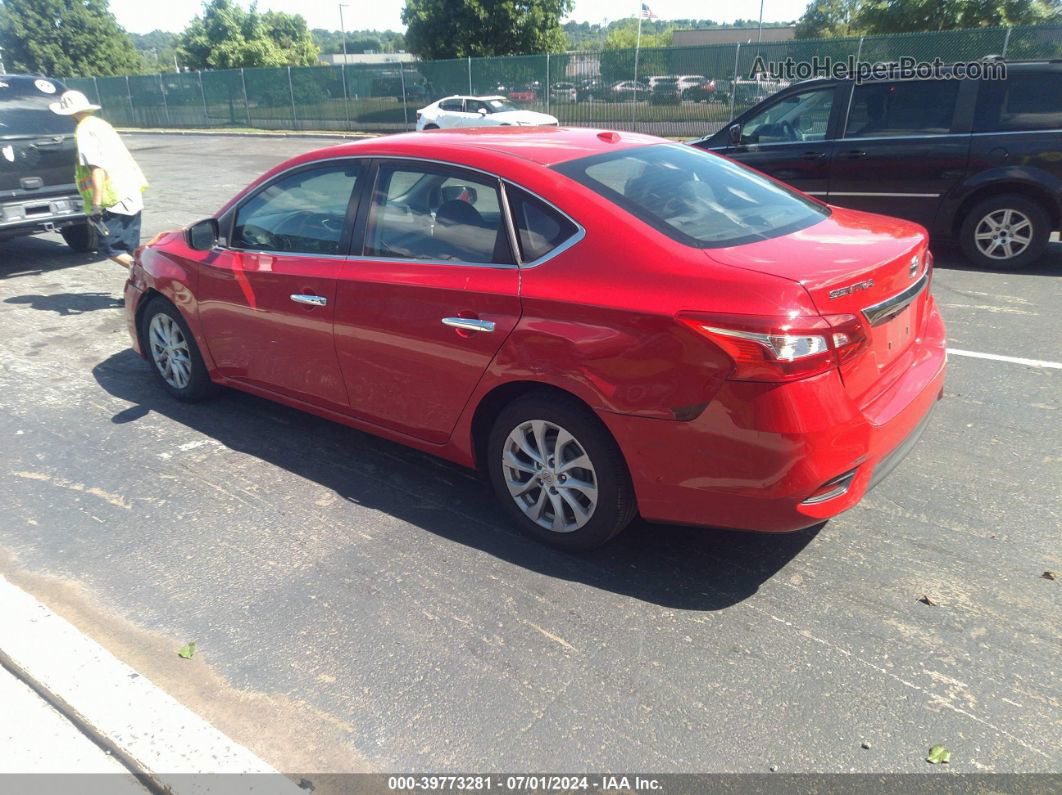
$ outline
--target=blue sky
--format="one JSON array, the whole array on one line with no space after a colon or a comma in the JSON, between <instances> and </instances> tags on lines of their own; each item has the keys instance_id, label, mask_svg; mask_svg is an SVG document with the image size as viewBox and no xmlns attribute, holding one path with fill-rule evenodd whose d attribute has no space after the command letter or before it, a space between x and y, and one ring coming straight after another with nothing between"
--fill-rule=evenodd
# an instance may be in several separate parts
<instances>
[{"instance_id":1,"label":"blue sky","mask_svg":"<svg viewBox=\"0 0 1062 795\"><path fill-rule=\"evenodd\" d=\"M142 0L110 0L110 6L121 25L131 32L145 33L157 28L172 31L180 31L202 8L201 0L165 0L161 2L146 2ZM655 15L662 19L693 18L710 18L727 23L737 18L758 18L761 0L709 0L658 0L649 4ZM401 29L400 15L404 0L375 0L375 2L349 2L343 12L347 29ZM311 28L319 27L339 30L339 4L330 0L259 0L259 9L303 14ZM612 0L576 0L571 19L594 22L636 15L641 1L617 3ZM797 19L803 12L808 0L764 0L764 20L769 21ZM239 0L246 7L249 0Z\"/></svg>"}]
</instances>

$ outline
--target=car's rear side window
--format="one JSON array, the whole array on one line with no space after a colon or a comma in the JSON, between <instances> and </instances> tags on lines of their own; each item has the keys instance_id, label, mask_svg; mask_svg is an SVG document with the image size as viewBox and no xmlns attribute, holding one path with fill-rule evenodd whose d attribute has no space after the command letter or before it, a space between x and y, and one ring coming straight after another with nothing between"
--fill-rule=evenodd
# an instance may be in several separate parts
<instances>
[{"instance_id":1,"label":"car's rear side window","mask_svg":"<svg viewBox=\"0 0 1062 795\"><path fill-rule=\"evenodd\" d=\"M982 132L1037 130L1062 130L1062 71L1016 72L1012 70L1006 80L984 81L980 83L974 123L974 132Z\"/></svg>"},{"instance_id":2,"label":"car's rear side window","mask_svg":"<svg viewBox=\"0 0 1062 795\"><path fill-rule=\"evenodd\" d=\"M701 248L737 245L782 236L817 223L829 215L828 208L742 165L694 147L663 144L632 148L562 163L554 168L598 193L670 237L684 244Z\"/></svg>"},{"instance_id":3,"label":"car's rear side window","mask_svg":"<svg viewBox=\"0 0 1062 795\"><path fill-rule=\"evenodd\" d=\"M454 111L459 112L463 111L463 101L459 99L453 99L449 100L444 100L439 103L439 109L446 111Z\"/></svg>"},{"instance_id":4,"label":"car's rear side window","mask_svg":"<svg viewBox=\"0 0 1062 795\"><path fill-rule=\"evenodd\" d=\"M548 205L518 188L507 186L506 191L516 230L523 262L530 263L540 259L570 239L578 233L578 227L570 220L554 208Z\"/></svg>"},{"instance_id":5,"label":"car's rear side window","mask_svg":"<svg viewBox=\"0 0 1062 795\"><path fill-rule=\"evenodd\" d=\"M892 137L944 134L950 133L960 81L954 80L927 80L923 81L902 81L883 83L867 83L854 88L846 130L845 138Z\"/></svg>"}]
</instances>

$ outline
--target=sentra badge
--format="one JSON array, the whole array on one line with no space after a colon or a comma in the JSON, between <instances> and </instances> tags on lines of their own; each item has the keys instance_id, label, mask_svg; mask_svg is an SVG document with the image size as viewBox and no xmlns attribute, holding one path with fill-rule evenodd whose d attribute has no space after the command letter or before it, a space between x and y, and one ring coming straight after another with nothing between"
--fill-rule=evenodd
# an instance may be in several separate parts
<instances>
[{"instance_id":1,"label":"sentra badge","mask_svg":"<svg viewBox=\"0 0 1062 795\"><path fill-rule=\"evenodd\" d=\"M874 281L870 279L830 291L827 296L831 299L834 299L868 289L874 286Z\"/></svg>"}]
</instances>

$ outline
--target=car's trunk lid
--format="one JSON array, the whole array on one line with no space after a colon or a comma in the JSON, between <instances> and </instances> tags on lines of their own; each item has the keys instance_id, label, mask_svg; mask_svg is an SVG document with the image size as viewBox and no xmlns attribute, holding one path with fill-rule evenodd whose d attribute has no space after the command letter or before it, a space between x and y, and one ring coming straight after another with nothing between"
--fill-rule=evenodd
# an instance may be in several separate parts
<instances>
[{"instance_id":1,"label":"car's trunk lid","mask_svg":"<svg viewBox=\"0 0 1062 795\"><path fill-rule=\"evenodd\" d=\"M73 118L53 114L47 105L56 100L62 88L59 84L40 78L0 76L0 198L8 199L26 196L47 195L74 190L74 175L76 160Z\"/></svg>"},{"instance_id":2,"label":"car's trunk lid","mask_svg":"<svg viewBox=\"0 0 1062 795\"><path fill-rule=\"evenodd\" d=\"M867 349L841 366L841 373L848 393L862 406L886 389L902 371L902 362L922 327L928 294L926 234L922 228L909 222L834 207L830 216L818 224L788 235L735 247L706 249L706 253L718 262L796 280L808 291L817 309L823 316L854 315L860 318L868 338Z\"/></svg>"}]
</instances>

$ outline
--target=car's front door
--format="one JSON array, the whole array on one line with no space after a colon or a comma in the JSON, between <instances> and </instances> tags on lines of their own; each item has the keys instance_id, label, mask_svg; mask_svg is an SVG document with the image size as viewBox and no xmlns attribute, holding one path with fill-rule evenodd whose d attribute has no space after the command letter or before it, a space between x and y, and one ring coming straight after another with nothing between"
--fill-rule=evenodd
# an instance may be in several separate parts
<instances>
[{"instance_id":1,"label":"car's front door","mask_svg":"<svg viewBox=\"0 0 1062 795\"><path fill-rule=\"evenodd\" d=\"M931 227L942 197L963 179L966 171L970 141L968 121L964 123L956 112L963 94L964 80L920 80L864 83L853 88L847 122L833 154L828 201L836 205L906 218Z\"/></svg>"},{"instance_id":2,"label":"car's front door","mask_svg":"<svg viewBox=\"0 0 1062 795\"><path fill-rule=\"evenodd\" d=\"M221 376L335 410L346 410L348 402L333 343L333 322L336 294L336 276L348 247L356 203L356 188L367 161L349 160L313 165L277 177L241 203L236 210L227 246L210 251L200 265L198 287L199 316L212 357Z\"/></svg>"},{"instance_id":3,"label":"car's front door","mask_svg":"<svg viewBox=\"0 0 1062 795\"><path fill-rule=\"evenodd\" d=\"M836 99L842 89L834 84L786 94L748 118L742 120L740 142L715 150L813 195L825 197L829 188L829 164L834 147L833 132L841 115Z\"/></svg>"},{"instance_id":4,"label":"car's front door","mask_svg":"<svg viewBox=\"0 0 1062 795\"><path fill-rule=\"evenodd\" d=\"M431 443L445 443L483 372L520 317L519 272L514 262L502 209L498 180L486 175L423 162L395 160L378 164L372 201L360 211L356 234L363 248L339 272L335 322L336 348L354 415Z\"/></svg>"}]
</instances>

